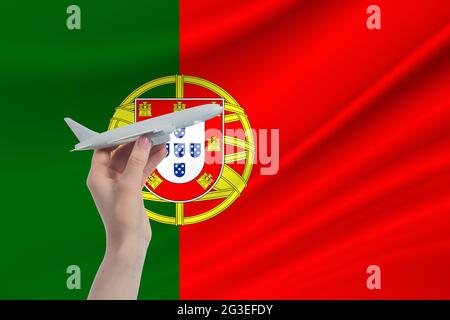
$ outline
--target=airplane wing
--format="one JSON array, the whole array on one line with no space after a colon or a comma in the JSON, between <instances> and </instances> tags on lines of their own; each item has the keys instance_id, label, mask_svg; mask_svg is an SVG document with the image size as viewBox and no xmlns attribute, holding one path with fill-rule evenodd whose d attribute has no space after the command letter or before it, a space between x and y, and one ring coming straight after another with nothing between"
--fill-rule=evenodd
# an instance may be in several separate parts
<instances>
[{"instance_id":1,"label":"airplane wing","mask_svg":"<svg viewBox=\"0 0 450 320\"><path fill-rule=\"evenodd\" d=\"M151 139L152 143L152 145L156 146L157 145L164 144L170 141L170 134L167 134L161 131L151 135L148 137Z\"/></svg>"},{"instance_id":2,"label":"airplane wing","mask_svg":"<svg viewBox=\"0 0 450 320\"><path fill-rule=\"evenodd\" d=\"M170 126L144 132L138 131L122 137L107 141L107 145L117 145L126 143L134 140L138 137L142 135L146 135L151 140L153 145L157 145L165 143L170 141L170 134L175 131L175 127L168 127Z\"/></svg>"}]
</instances>

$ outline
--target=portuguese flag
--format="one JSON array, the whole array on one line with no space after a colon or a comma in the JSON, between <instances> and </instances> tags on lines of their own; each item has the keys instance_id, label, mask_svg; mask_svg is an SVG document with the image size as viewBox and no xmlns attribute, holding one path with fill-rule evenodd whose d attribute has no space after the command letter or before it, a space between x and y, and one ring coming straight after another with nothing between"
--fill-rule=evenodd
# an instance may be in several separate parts
<instances>
[{"instance_id":1,"label":"portuguese flag","mask_svg":"<svg viewBox=\"0 0 450 320\"><path fill-rule=\"evenodd\" d=\"M66 27L67 9L73 1L14 3L2 3L1 83L4 119L2 129L2 216L0 226L0 299L85 299L105 250L104 228L86 185L91 152L68 153L75 141L62 119L68 115L96 131L102 131L137 121L135 98L151 104L168 99L180 109L189 99L212 99L225 105L224 129L252 130L252 135L208 137L213 153L215 144L234 147L223 154L225 165L210 175L200 175L196 189L177 193L178 201L164 201L157 197L158 176L153 176L143 193L153 231L139 292L140 299L407 299L450 298L450 93L450 7L448 1L376 1L380 11L380 29L369 27L371 1L347 1L222 1L187 0L108 2L78 0L82 28L71 30ZM81 289L67 289L68 267L74 265L81 269ZM370 266L379 266L381 288L369 289ZM199 199L183 202L190 191ZM143 107L143 118L150 111Z\"/></svg>"}]
</instances>

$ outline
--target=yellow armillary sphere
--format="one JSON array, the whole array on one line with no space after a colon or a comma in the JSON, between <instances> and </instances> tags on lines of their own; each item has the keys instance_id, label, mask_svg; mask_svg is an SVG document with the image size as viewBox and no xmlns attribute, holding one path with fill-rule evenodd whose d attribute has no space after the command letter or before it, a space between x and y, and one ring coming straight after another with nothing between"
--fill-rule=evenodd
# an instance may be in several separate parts
<instances>
[{"instance_id":1,"label":"yellow armillary sphere","mask_svg":"<svg viewBox=\"0 0 450 320\"><path fill-rule=\"evenodd\" d=\"M220 87L209 81L196 77L184 75L173 75L159 78L149 81L138 88L128 95L116 109L114 114L110 121L108 130L134 123L135 119L135 109L134 100L144 94L160 86L174 84L175 86L175 98L184 98L184 85L188 84L202 87L224 99L224 104L226 113L224 119L225 124L239 121L245 134L245 140L237 137L226 136L224 131L224 144L232 146L233 153L228 154L224 154L224 164L222 174L218 177L218 181L210 191L194 201L199 201L222 200L219 204L207 211L194 215L184 216L185 203L175 203L175 216L169 216L146 209L148 215L151 219L165 224L180 225L192 224L204 221L217 215L223 211L237 199L246 186L252 170L255 150L253 136L250 124L244 110L232 96ZM144 200L149 201L166 202L166 200L161 199L152 193L145 190L142 192ZM241 175L228 165L239 160L245 164ZM242 151L235 151L237 146Z\"/></svg>"}]
</instances>

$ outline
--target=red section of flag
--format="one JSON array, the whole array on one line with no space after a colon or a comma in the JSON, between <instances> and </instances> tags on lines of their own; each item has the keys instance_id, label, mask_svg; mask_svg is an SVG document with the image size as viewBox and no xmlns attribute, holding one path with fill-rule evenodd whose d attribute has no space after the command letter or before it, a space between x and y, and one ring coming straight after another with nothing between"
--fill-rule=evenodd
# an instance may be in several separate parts
<instances>
[{"instance_id":1,"label":"red section of flag","mask_svg":"<svg viewBox=\"0 0 450 320\"><path fill-rule=\"evenodd\" d=\"M180 72L207 79L224 88L244 107L253 128L280 128L280 170L276 176L261 176L259 164L255 166L247 188L227 210L209 221L180 228L180 299L277 298L307 299L326 298L450 298L450 93L450 9L448 1L376 1L381 9L381 30L368 30L366 26L366 7L373 3L365 1L182 1L180 5ZM373 263L381 267L381 290L368 290L366 268Z\"/></svg>"}]
</instances>

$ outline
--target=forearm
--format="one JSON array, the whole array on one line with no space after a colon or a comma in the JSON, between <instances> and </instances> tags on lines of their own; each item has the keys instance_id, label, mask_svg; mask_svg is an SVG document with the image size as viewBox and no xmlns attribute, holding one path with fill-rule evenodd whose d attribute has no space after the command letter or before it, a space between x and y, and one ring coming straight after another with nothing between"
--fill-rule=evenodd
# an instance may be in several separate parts
<instances>
[{"instance_id":1,"label":"forearm","mask_svg":"<svg viewBox=\"0 0 450 320\"><path fill-rule=\"evenodd\" d=\"M137 298L142 271L145 258L145 249L136 250L136 246L135 248L125 246L119 249L107 249L105 256L98 271L88 297L88 299L99 300L114 300L121 299L125 300Z\"/></svg>"},{"instance_id":2,"label":"forearm","mask_svg":"<svg viewBox=\"0 0 450 320\"><path fill-rule=\"evenodd\" d=\"M150 140L144 136L138 139L136 143L131 143L113 150L109 149L100 149L95 151L92 160L91 168L87 180L87 184L98 209L106 230L106 254L100 266L87 299L136 299L138 294L141 276L147 249L151 239L151 225L143 201L141 192L143 187L143 183L165 156L165 146L161 145L152 149Z\"/></svg>"}]
</instances>

